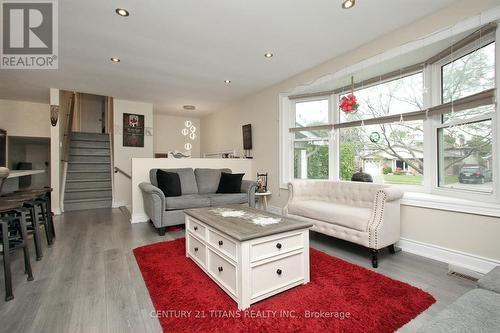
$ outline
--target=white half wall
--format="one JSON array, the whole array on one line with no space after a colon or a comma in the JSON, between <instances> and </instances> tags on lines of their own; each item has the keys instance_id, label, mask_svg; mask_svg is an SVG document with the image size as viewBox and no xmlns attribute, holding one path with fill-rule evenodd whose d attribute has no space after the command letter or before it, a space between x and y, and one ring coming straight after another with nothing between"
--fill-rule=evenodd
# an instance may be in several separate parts
<instances>
[{"instance_id":1,"label":"white half wall","mask_svg":"<svg viewBox=\"0 0 500 333\"><path fill-rule=\"evenodd\" d=\"M127 113L144 115L145 127L153 128L153 104L147 103L115 99L113 101L113 159L114 167L118 167L130 175L132 174L132 158L153 158L153 136L149 135L145 135L144 142L144 147L123 147L123 114ZM129 210L132 202L131 185L131 179L120 173L113 173L113 207L126 206Z\"/></svg>"},{"instance_id":2,"label":"white half wall","mask_svg":"<svg viewBox=\"0 0 500 333\"><path fill-rule=\"evenodd\" d=\"M253 166L253 160L247 159L216 159L194 158L179 159L169 158L162 158L158 159L150 158L132 158L132 185L131 189L132 195L132 214L131 223L145 222L149 219L144 210L142 193L138 185L142 182L150 182L149 175L149 170L157 168L161 169L178 168L212 168L216 169L227 168L231 169L233 173L245 173L243 179L252 180L256 178Z\"/></svg>"}]
</instances>

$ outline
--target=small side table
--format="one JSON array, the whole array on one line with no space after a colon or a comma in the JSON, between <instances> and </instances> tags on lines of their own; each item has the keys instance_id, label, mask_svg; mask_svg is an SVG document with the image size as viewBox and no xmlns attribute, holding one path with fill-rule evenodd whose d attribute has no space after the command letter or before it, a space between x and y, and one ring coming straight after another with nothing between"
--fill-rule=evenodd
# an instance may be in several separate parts
<instances>
[{"instance_id":1,"label":"small side table","mask_svg":"<svg viewBox=\"0 0 500 333\"><path fill-rule=\"evenodd\" d=\"M267 201L267 197L271 195L273 193L269 191L266 192L256 192L255 195L258 198L259 202L260 209L265 210L267 211L268 207Z\"/></svg>"}]
</instances>

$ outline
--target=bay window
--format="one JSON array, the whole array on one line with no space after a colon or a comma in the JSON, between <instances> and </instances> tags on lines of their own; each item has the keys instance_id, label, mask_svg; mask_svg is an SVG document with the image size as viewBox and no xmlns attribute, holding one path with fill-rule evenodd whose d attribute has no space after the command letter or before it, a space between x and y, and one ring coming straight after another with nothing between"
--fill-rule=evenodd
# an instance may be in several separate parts
<instances>
[{"instance_id":1,"label":"bay window","mask_svg":"<svg viewBox=\"0 0 500 333\"><path fill-rule=\"evenodd\" d=\"M371 175L375 182L402 186L405 191L421 192L488 202L500 202L497 157L499 137L496 112L496 60L497 56L495 38L496 25L488 25L457 42L450 37L451 46L429 48L424 52L428 58L397 70L347 84L349 77L341 77L345 85L328 91L298 94L286 97L290 104L288 109L282 108L281 119L285 121L282 130L282 159L282 184L293 179L341 180L349 181L354 173L361 170ZM353 92L360 107L354 112L345 112L338 109L342 99ZM371 68L365 71L371 73L378 70ZM397 61L408 64L407 58ZM389 62L383 66L390 68Z\"/></svg>"}]
</instances>

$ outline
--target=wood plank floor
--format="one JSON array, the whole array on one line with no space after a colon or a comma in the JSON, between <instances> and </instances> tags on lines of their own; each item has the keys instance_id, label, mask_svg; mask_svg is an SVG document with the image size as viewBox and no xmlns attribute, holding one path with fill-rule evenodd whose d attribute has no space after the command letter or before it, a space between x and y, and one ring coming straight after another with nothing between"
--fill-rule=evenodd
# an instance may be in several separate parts
<instances>
[{"instance_id":1,"label":"wood plank floor","mask_svg":"<svg viewBox=\"0 0 500 333\"><path fill-rule=\"evenodd\" d=\"M52 333L63 332L162 332L159 322L149 314L154 309L131 249L142 245L184 237L184 231L169 233L163 237L158 236L153 227L146 223L131 225L126 214L121 209L98 209L94 210L69 212L56 218L57 239L51 248L44 247L44 258L38 262L32 260L35 280L30 282L26 281L21 253L16 253L12 265L15 300L4 302L3 273L1 278L0 319L0 332L48 332ZM475 286L474 282L446 275L447 268L444 264L410 254L400 252L394 255L383 253L380 258L377 272L411 284L429 292L438 300L432 307L402 328L400 332L412 332L447 305ZM367 249L316 233L311 233L311 246L332 255L371 269ZM34 247L30 251L34 259Z\"/></svg>"}]
</instances>

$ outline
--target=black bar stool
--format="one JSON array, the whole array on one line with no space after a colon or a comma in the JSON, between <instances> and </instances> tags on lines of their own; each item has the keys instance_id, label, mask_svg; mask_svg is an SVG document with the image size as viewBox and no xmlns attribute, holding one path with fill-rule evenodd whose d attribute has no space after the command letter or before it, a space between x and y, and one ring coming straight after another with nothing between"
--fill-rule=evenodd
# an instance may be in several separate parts
<instances>
[{"instance_id":1,"label":"black bar stool","mask_svg":"<svg viewBox=\"0 0 500 333\"><path fill-rule=\"evenodd\" d=\"M31 194L37 195L39 202L41 210L41 219L45 221L45 218L52 236L52 239L56 237L55 228L53 220L54 215L51 210L51 193L53 189L49 187L45 187L42 189L35 189L21 190L14 192L14 195Z\"/></svg>"},{"instance_id":2,"label":"black bar stool","mask_svg":"<svg viewBox=\"0 0 500 333\"><path fill-rule=\"evenodd\" d=\"M10 301L14 298L13 294L11 270L10 264L11 260L11 252L22 247L24 254L25 272L28 276L28 281L32 281L33 277L27 241L26 214L28 212L23 207L23 202L7 202L2 200L0 203L0 226L1 238L4 266L6 301Z\"/></svg>"},{"instance_id":3,"label":"black bar stool","mask_svg":"<svg viewBox=\"0 0 500 333\"><path fill-rule=\"evenodd\" d=\"M24 207L29 213L27 223L28 232L33 232L36 252L36 260L39 261L43 256L43 252L41 243L40 226L44 227L47 243L49 247L52 245L52 233L50 230L50 226L47 219L42 217L43 213L43 207L44 201L39 200L39 195L27 193L19 194L14 193L0 198L0 202L22 202Z\"/></svg>"}]
</instances>

